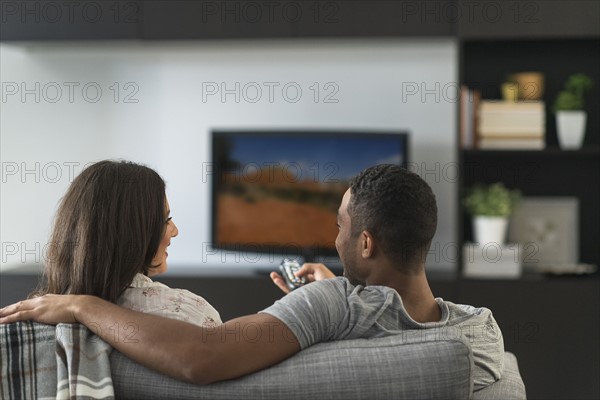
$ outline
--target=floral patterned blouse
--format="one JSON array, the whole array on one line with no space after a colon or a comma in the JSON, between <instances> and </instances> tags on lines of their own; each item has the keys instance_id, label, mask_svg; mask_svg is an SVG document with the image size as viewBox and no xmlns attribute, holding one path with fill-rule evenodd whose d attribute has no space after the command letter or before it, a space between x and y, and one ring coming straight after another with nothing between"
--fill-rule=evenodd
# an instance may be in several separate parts
<instances>
[{"instance_id":1,"label":"floral patterned blouse","mask_svg":"<svg viewBox=\"0 0 600 400\"><path fill-rule=\"evenodd\" d=\"M222 324L219 314L205 299L187 290L171 288L161 283L152 281L150 278L142 274L137 274L134 278L131 284L117 300L117 304L121 306L132 310L184 321L204 327L213 327Z\"/></svg>"}]
</instances>

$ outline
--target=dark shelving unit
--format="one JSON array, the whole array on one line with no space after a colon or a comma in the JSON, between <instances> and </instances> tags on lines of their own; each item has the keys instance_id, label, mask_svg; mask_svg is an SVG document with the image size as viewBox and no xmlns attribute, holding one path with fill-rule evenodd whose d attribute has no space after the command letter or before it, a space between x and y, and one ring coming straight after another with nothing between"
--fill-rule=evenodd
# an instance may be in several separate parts
<instances>
[{"instance_id":1,"label":"dark shelving unit","mask_svg":"<svg viewBox=\"0 0 600 400\"><path fill-rule=\"evenodd\" d=\"M458 158L461 169L459 194L462 199L467 189L477 183L487 184L500 181L510 188L517 188L526 196L567 196L578 197L580 204L579 224L580 258L582 262L600 265L600 249L596 243L600 235L600 105L600 91L596 89L586 94L587 123L584 144L581 150L561 150L559 146L552 104L570 74L582 72L590 76L596 84L600 84L600 38L596 37L548 38L522 39L496 37L492 40L486 39L463 39L460 43L460 82L471 88L480 90L484 99L500 99L500 85L509 74L521 71L541 71L545 76L543 98L546 114L546 148L542 150L485 150L473 149L459 150ZM460 206L458 236L461 242L472 240L470 218Z\"/></svg>"},{"instance_id":2,"label":"dark shelving unit","mask_svg":"<svg viewBox=\"0 0 600 400\"><path fill-rule=\"evenodd\" d=\"M523 6L539 7L538 23L509 28L510 23L492 24L480 21L471 26L460 26L459 31L459 83L481 91L483 99L500 99L500 83L512 72L539 71L545 74L545 89L542 99L545 103L546 148L542 150L498 150L458 149L457 159L460 167L458 194L462 200L468 188L477 183L489 184L500 181L510 188L518 188L524 196L547 197L577 197L579 201L579 257L581 262L600 265L600 113L600 63L599 2L585 1L542 1L535 4L523 2ZM600 374L600 351L597 338L600 334L600 318L597 310L600 300L600 272L586 275L559 275L525 274L518 280L495 280L467 279L462 276L462 256L459 262L456 292L458 302L491 308L503 332L506 350L516 353L529 399L596 398L600 397L600 385L596 377ZM561 150L559 146L552 103L569 75L578 72L586 73L595 81L595 87L586 97L587 124L584 145L580 150ZM472 240L471 221L459 200L457 236L460 244ZM567 18L579 14L579 19Z\"/></svg>"}]
</instances>

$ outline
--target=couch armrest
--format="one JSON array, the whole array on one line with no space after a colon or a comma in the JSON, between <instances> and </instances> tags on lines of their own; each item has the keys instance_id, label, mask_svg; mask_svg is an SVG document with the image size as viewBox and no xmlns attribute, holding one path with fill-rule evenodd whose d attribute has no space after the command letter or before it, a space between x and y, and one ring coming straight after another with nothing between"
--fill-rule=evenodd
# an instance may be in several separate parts
<instances>
[{"instance_id":1,"label":"couch armrest","mask_svg":"<svg viewBox=\"0 0 600 400\"><path fill-rule=\"evenodd\" d=\"M522 400L526 399L526 392L524 383L520 374L516 357L513 353L505 352L504 363L504 368L502 374L502 378L498 381L478 391L473 394L473 400L493 400L497 399L516 400Z\"/></svg>"}]
</instances>

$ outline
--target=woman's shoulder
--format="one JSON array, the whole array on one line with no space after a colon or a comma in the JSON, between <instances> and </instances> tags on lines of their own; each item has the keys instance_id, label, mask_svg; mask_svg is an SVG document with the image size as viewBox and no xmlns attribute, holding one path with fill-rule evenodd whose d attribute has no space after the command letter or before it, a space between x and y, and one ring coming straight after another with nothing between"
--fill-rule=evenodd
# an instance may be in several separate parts
<instances>
[{"instance_id":1,"label":"woman's shoulder","mask_svg":"<svg viewBox=\"0 0 600 400\"><path fill-rule=\"evenodd\" d=\"M221 323L220 317L217 311L203 298L185 289L171 288L159 282L155 282L143 275L138 274L130 285L119 298L117 302L118 305L137 311L178 319L204 326L210 326Z\"/></svg>"},{"instance_id":2,"label":"woman's shoulder","mask_svg":"<svg viewBox=\"0 0 600 400\"><path fill-rule=\"evenodd\" d=\"M150 278L140 273L139 273L134 276L134 278L129 286L131 288L148 288L152 287L161 288L169 288L169 287L159 282L154 281Z\"/></svg>"},{"instance_id":3,"label":"woman's shoulder","mask_svg":"<svg viewBox=\"0 0 600 400\"><path fill-rule=\"evenodd\" d=\"M124 292L121 297L123 300L128 298L135 301L140 298L147 302L149 298L153 298L157 300L182 301L193 301L195 304L200 305L209 304L202 297L186 289L172 288L166 285L156 281L142 274L137 274L130 285Z\"/></svg>"}]
</instances>

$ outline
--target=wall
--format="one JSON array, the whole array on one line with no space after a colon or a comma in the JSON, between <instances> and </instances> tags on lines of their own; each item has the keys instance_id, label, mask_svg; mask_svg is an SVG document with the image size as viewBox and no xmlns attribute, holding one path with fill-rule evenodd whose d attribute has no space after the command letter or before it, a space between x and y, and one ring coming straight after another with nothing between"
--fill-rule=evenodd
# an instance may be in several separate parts
<instances>
[{"instance_id":1,"label":"wall","mask_svg":"<svg viewBox=\"0 0 600 400\"><path fill-rule=\"evenodd\" d=\"M457 54L456 42L448 39L422 39L356 40L289 40L128 43L68 43L0 45L2 91L1 150L2 174L0 228L3 270L43 261L45 246L55 208L73 176L87 163L106 158L123 158L145 163L159 172L167 182L169 202L181 235L173 241L168 255L172 273L185 273L200 269L247 269L249 256L214 252L209 249L210 186L206 167L209 160L209 131L211 127L268 128L333 128L410 130L413 168L432 185L439 202L439 226L428 264L443 269L453 266L455 231L455 154ZM240 95L206 95L211 82L233 89L240 82ZM290 89L286 98L281 89L287 83L296 83L302 90L302 96L294 103L295 91ZM243 92L243 86L254 81L263 89L262 97L255 102L256 91ZM262 256L252 268L270 268L276 261ZM318 81L321 96L316 102L311 85ZM266 82L278 83L270 100ZM332 98L339 102L324 102L324 95L338 89Z\"/></svg>"}]
</instances>

